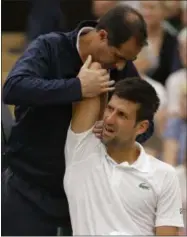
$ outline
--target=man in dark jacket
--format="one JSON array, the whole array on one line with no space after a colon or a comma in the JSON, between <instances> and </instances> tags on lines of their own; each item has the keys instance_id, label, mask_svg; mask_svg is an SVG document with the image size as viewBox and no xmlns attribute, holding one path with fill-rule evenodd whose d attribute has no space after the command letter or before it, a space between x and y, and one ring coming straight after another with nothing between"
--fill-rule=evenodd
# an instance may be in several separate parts
<instances>
[{"instance_id":1,"label":"man in dark jacket","mask_svg":"<svg viewBox=\"0 0 187 237\"><path fill-rule=\"evenodd\" d=\"M126 77L137 76L137 72L132 62L145 44L147 36L145 23L141 15L132 8L125 6L118 6L110 11L97 22L82 22L73 32L65 33L51 33L40 37L33 41L11 71L4 86L4 103L15 105L15 122L8 143L7 155L9 168L4 172L2 186L2 235L56 235L58 226L65 229L70 227L68 206L63 187L64 168L64 146L72 112L72 103L88 97L93 97L111 90L112 83L103 71L91 70L82 66L88 56L92 55L92 60L101 64L104 69L110 71L110 78L116 81Z\"/></svg>"},{"instance_id":2,"label":"man in dark jacket","mask_svg":"<svg viewBox=\"0 0 187 237\"><path fill-rule=\"evenodd\" d=\"M4 171L7 167L7 162L5 154L6 150L7 141L11 132L11 130L13 123L13 119L10 111L8 107L2 101L1 106L2 115L1 118L1 171Z\"/></svg>"}]
</instances>

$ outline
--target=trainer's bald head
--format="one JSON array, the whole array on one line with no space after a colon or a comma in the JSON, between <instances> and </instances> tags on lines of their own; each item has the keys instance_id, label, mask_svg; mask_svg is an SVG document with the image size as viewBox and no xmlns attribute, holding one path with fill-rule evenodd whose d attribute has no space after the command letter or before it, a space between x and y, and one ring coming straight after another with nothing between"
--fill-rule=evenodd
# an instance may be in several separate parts
<instances>
[{"instance_id":1,"label":"trainer's bald head","mask_svg":"<svg viewBox=\"0 0 187 237\"><path fill-rule=\"evenodd\" d=\"M100 19L97 26L96 27L97 30L103 30L107 31L108 34L109 44L113 46L118 47L122 44L124 43L132 37L136 38L138 43L143 46L147 44L147 29L146 24L142 16L138 11L131 7L127 5L123 4L120 4L115 7L109 11L102 17Z\"/></svg>"}]
</instances>

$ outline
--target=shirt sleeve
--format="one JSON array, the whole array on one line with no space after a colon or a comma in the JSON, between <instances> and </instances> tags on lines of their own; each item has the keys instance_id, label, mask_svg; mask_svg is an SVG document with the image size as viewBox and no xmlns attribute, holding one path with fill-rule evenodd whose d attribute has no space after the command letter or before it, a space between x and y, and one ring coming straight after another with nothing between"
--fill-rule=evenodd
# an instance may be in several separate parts
<instances>
[{"instance_id":1,"label":"shirt sleeve","mask_svg":"<svg viewBox=\"0 0 187 237\"><path fill-rule=\"evenodd\" d=\"M65 154L66 166L68 166L76 162L79 162L88 159L90 154L93 154L95 151L95 149L100 142L101 141L97 138L96 137L92 130L93 130L93 127L87 131L82 133L74 133L71 128L71 124L68 130L65 148Z\"/></svg>"},{"instance_id":2,"label":"shirt sleeve","mask_svg":"<svg viewBox=\"0 0 187 237\"><path fill-rule=\"evenodd\" d=\"M183 221L182 205L181 194L178 178L175 170L172 168L166 175L164 178L163 183L161 190L161 192L158 198L157 208L156 217L156 227L163 226L169 226L182 227L184 226Z\"/></svg>"}]
</instances>

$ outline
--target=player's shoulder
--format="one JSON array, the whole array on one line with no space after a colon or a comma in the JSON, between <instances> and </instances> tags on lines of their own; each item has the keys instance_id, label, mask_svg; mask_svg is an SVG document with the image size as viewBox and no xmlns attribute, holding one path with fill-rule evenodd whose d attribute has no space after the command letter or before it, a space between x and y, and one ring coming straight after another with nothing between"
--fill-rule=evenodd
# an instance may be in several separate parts
<instances>
[{"instance_id":1,"label":"player's shoulder","mask_svg":"<svg viewBox=\"0 0 187 237\"><path fill-rule=\"evenodd\" d=\"M93 160L94 159L98 161L99 158L100 160L100 147L99 145L101 144L100 139L98 139L95 135L92 130L92 128L87 131L79 133L77 133L71 129L71 124L67 132L67 136L65 146L65 151L66 165L68 166L73 164L77 164L84 161L86 162L91 159ZM84 165L84 163L81 164Z\"/></svg>"},{"instance_id":2,"label":"player's shoulder","mask_svg":"<svg viewBox=\"0 0 187 237\"><path fill-rule=\"evenodd\" d=\"M150 165L150 170L156 174L158 175L163 174L161 175L166 174L167 174L171 176L176 175L176 172L175 168L171 165L162 161L159 159L151 155L147 154L147 155L149 159Z\"/></svg>"},{"instance_id":3,"label":"player's shoulder","mask_svg":"<svg viewBox=\"0 0 187 237\"><path fill-rule=\"evenodd\" d=\"M79 132L79 133L72 130L71 125L71 123L68 129L67 134L66 145L72 145L72 149L73 147L75 151L77 147L78 148L82 147L84 149L92 149L92 150L96 147L101 143L100 139L97 138L93 132L93 127L88 130L83 132Z\"/></svg>"}]
</instances>

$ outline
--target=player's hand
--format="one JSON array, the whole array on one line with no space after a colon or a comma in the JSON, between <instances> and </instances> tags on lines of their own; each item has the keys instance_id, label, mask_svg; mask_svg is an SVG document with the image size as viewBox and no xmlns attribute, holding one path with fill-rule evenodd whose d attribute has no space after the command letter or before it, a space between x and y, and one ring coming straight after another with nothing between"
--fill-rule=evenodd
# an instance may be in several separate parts
<instances>
[{"instance_id":1,"label":"player's hand","mask_svg":"<svg viewBox=\"0 0 187 237\"><path fill-rule=\"evenodd\" d=\"M110 81L110 76L107 70L103 69L99 63L94 63L93 64L91 55L89 55L83 66L81 68L79 73L77 77L80 79L82 92L83 97L94 97L106 92L113 91L115 87L111 87L114 85L115 81Z\"/></svg>"},{"instance_id":2,"label":"player's hand","mask_svg":"<svg viewBox=\"0 0 187 237\"><path fill-rule=\"evenodd\" d=\"M97 121L95 124L94 129L93 127L93 132L97 138L101 139L102 135L103 127L104 122L102 121Z\"/></svg>"}]
</instances>

